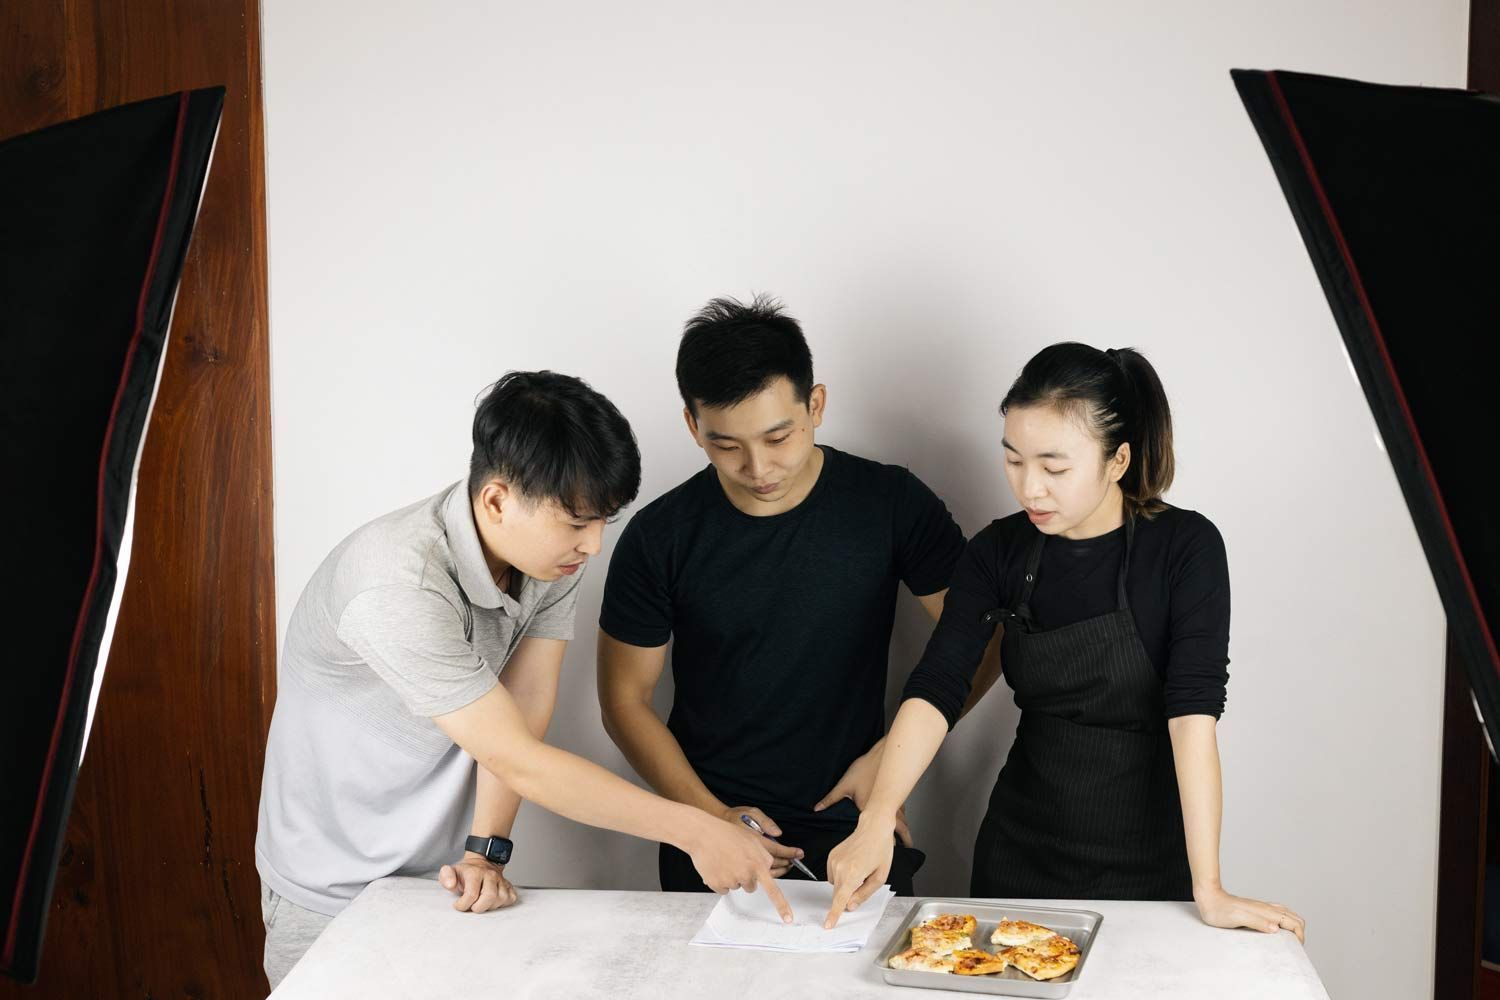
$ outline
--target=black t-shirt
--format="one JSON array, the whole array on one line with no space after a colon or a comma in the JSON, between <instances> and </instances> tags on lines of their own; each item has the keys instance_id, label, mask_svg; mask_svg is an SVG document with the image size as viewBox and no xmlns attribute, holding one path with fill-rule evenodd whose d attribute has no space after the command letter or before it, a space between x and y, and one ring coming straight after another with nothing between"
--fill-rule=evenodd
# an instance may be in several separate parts
<instances>
[{"instance_id":1,"label":"black t-shirt","mask_svg":"<svg viewBox=\"0 0 1500 1000\"><path fill-rule=\"evenodd\" d=\"M1164 681L1165 717L1199 714L1222 716L1227 682L1230 607L1229 577L1224 543L1214 524L1197 512L1170 507L1150 519L1138 518L1126 586L1129 607L1146 652ZM903 691L903 698L923 698L943 712L952 728L968 696L975 670L996 626L982 622L986 612L998 608L1014 609L1023 593L1025 566L1038 532L1022 511L984 527L969 543L953 575L941 620ZM1117 579L1124 552L1124 526L1102 536L1076 541L1053 535L1045 544L1030 604L1039 628L1051 630L1108 613L1118 607Z\"/></svg>"},{"instance_id":2,"label":"black t-shirt","mask_svg":"<svg viewBox=\"0 0 1500 1000\"><path fill-rule=\"evenodd\" d=\"M648 505L630 519L611 556L600 622L606 633L627 644L656 648L675 636L671 659L676 696L667 724L705 785L726 804L759 806L780 823L827 828L850 827L858 815L848 800L815 815L811 808L883 733L887 667L898 580L919 596L943 590L964 547L964 536L941 500L908 470L865 460L825 446L820 477L805 500L790 511L758 518L733 507L710 466Z\"/></svg>"}]
</instances>

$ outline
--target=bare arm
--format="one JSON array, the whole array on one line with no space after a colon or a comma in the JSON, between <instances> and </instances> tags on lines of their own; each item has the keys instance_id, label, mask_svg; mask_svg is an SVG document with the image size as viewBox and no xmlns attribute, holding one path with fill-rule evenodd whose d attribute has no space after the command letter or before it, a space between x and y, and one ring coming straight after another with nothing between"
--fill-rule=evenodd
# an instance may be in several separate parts
<instances>
[{"instance_id":1,"label":"bare arm","mask_svg":"<svg viewBox=\"0 0 1500 1000\"><path fill-rule=\"evenodd\" d=\"M813 808L820 812L843 798L851 798L862 812L867 806L888 737L882 737L863 755L852 763L843 776ZM967 714L984 696L1001 674L1000 643L1003 630L999 628L985 650L960 718ZM948 590L944 590L931 594L917 596L918 601L935 622L940 619ZM895 832L906 846L911 847L914 842L905 818L904 808L897 810Z\"/></svg>"},{"instance_id":2,"label":"bare arm","mask_svg":"<svg viewBox=\"0 0 1500 1000\"><path fill-rule=\"evenodd\" d=\"M662 796L697 808L731 823L738 823L740 815L751 815L770 836L780 836L780 827L758 807L748 804L724 804L707 788L685 756L678 741L657 714L651 701L665 664L665 647L640 647L621 642L601 630L598 635L598 688L604 729L638 773ZM780 877L790 867L792 858L803 854L795 845L780 845L767 840L764 847L773 854L772 876Z\"/></svg>"},{"instance_id":3,"label":"bare arm","mask_svg":"<svg viewBox=\"0 0 1500 1000\"><path fill-rule=\"evenodd\" d=\"M525 722L528 731L539 741L545 737L555 708L560 672L567 644L565 640L527 637L522 640L502 671L500 681L510 693ZM476 804L471 833L478 836L509 836L522 798L486 769L480 768L477 775Z\"/></svg>"},{"instance_id":4,"label":"bare arm","mask_svg":"<svg viewBox=\"0 0 1500 1000\"><path fill-rule=\"evenodd\" d=\"M1247 927L1273 933L1283 928L1293 931L1301 941L1305 939L1305 921L1283 905L1233 896L1223 889L1220 874L1219 854L1222 813L1222 781L1216 734L1216 719L1210 715L1186 715L1169 720L1168 725L1174 755L1194 897L1204 922L1219 927Z\"/></svg>"},{"instance_id":5,"label":"bare arm","mask_svg":"<svg viewBox=\"0 0 1500 1000\"><path fill-rule=\"evenodd\" d=\"M504 685L496 685L485 695L458 710L433 718L435 723L482 766L504 782L515 793L569 819L670 844L688 853L707 886L721 892L740 886L750 889L761 884L787 921L792 913L770 875L771 856L760 838L747 829L722 822L697 809L660 798L579 757L543 743L528 729L525 717Z\"/></svg>"},{"instance_id":6,"label":"bare arm","mask_svg":"<svg viewBox=\"0 0 1500 1000\"><path fill-rule=\"evenodd\" d=\"M617 640L600 630L597 643L597 680L603 725L607 733L639 775L662 796L719 816L727 807L702 783L675 737L655 711L651 701L665 665L666 646L638 647Z\"/></svg>"},{"instance_id":7,"label":"bare arm","mask_svg":"<svg viewBox=\"0 0 1500 1000\"><path fill-rule=\"evenodd\" d=\"M843 911L855 909L885 882L890 869L898 811L932 761L948 732L947 720L939 710L920 697L904 700L888 733L871 796L860 816L855 832L828 855L828 878L834 886L834 900L823 926L832 928Z\"/></svg>"},{"instance_id":8,"label":"bare arm","mask_svg":"<svg viewBox=\"0 0 1500 1000\"><path fill-rule=\"evenodd\" d=\"M515 700L530 732L539 740L544 737L554 711L559 675L567 644L565 640L524 637L499 678ZM442 866L437 881L459 897L453 902L456 910L480 913L514 904L518 897L514 887L505 876L503 866L493 865L482 855L466 850L458 863ZM522 798L484 767L476 767L475 809L470 834L482 837L510 837Z\"/></svg>"}]
</instances>

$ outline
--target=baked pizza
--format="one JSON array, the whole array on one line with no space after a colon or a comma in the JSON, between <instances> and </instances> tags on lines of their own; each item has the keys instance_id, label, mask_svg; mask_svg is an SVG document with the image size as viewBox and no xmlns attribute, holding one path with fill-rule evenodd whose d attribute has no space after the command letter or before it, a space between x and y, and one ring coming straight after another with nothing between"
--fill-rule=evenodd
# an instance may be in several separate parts
<instances>
[{"instance_id":1,"label":"baked pizza","mask_svg":"<svg viewBox=\"0 0 1500 1000\"><path fill-rule=\"evenodd\" d=\"M1075 951L1056 955L1045 954L1031 947L1022 945L1009 948L999 953L1010 965L1016 967L1032 979L1041 980L1050 980L1071 972L1077 965L1080 956Z\"/></svg>"},{"instance_id":2,"label":"baked pizza","mask_svg":"<svg viewBox=\"0 0 1500 1000\"><path fill-rule=\"evenodd\" d=\"M911 931L911 947L941 954L947 954L972 947L972 936L977 928L977 919L972 915L941 914L913 927Z\"/></svg>"},{"instance_id":3,"label":"baked pizza","mask_svg":"<svg viewBox=\"0 0 1500 1000\"><path fill-rule=\"evenodd\" d=\"M1001 920L991 936L991 943L1009 946L1027 945L1054 936L1055 932L1048 928L1025 921Z\"/></svg>"},{"instance_id":4,"label":"baked pizza","mask_svg":"<svg viewBox=\"0 0 1500 1000\"><path fill-rule=\"evenodd\" d=\"M891 968L903 970L943 973L951 973L955 971L956 959L951 955L941 955L918 948L911 948L890 957L888 964Z\"/></svg>"},{"instance_id":5,"label":"baked pizza","mask_svg":"<svg viewBox=\"0 0 1500 1000\"><path fill-rule=\"evenodd\" d=\"M973 976L986 975L1004 972L1008 965L1008 960L1001 955L990 953L982 950L964 949L954 953L952 957L954 961L954 972L959 975Z\"/></svg>"},{"instance_id":6,"label":"baked pizza","mask_svg":"<svg viewBox=\"0 0 1500 1000\"><path fill-rule=\"evenodd\" d=\"M1070 955L1079 955L1080 949L1072 940L1059 934L1055 934L1051 937L1023 946L1029 950L1049 958L1055 958Z\"/></svg>"}]
</instances>

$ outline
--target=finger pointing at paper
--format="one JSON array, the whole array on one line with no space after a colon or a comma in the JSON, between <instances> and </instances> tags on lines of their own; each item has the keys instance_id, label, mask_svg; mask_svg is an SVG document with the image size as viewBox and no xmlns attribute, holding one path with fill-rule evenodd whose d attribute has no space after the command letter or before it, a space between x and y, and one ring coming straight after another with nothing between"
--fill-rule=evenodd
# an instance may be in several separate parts
<instances>
[{"instance_id":1,"label":"finger pointing at paper","mask_svg":"<svg viewBox=\"0 0 1500 1000\"><path fill-rule=\"evenodd\" d=\"M891 866L894 843L894 823L878 821L867 813L862 815L855 832L830 853L827 866L828 877L834 888L833 902L824 923L826 930L835 927L844 912L856 909L885 883Z\"/></svg>"},{"instance_id":2,"label":"finger pointing at paper","mask_svg":"<svg viewBox=\"0 0 1500 1000\"><path fill-rule=\"evenodd\" d=\"M771 877L768 871L763 873L760 882L764 889L768 898L773 904L784 923L792 923L794 918L792 910L775 879ZM747 891L754 891L755 885L746 886Z\"/></svg>"}]
</instances>

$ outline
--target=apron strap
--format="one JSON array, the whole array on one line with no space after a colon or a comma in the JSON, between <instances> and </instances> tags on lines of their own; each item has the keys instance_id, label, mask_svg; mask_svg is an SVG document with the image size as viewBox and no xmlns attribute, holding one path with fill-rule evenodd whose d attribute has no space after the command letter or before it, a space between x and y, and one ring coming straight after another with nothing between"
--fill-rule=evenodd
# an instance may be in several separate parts
<instances>
[{"instance_id":1,"label":"apron strap","mask_svg":"<svg viewBox=\"0 0 1500 1000\"><path fill-rule=\"evenodd\" d=\"M1120 610L1129 610L1129 606L1126 587L1126 581L1130 562L1135 524L1134 516L1127 511L1125 518L1125 548L1118 577L1117 588L1118 606Z\"/></svg>"},{"instance_id":2,"label":"apron strap","mask_svg":"<svg viewBox=\"0 0 1500 1000\"><path fill-rule=\"evenodd\" d=\"M997 623L1009 617L1017 617L1029 623L1031 616L1029 600L1032 593L1046 537L1044 533L1038 532L1037 537L1029 554L1025 570L1023 591L1014 608L998 608L985 612L981 617L982 622L987 625Z\"/></svg>"},{"instance_id":3,"label":"apron strap","mask_svg":"<svg viewBox=\"0 0 1500 1000\"><path fill-rule=\"evenodd\" d=\"M1034 589L1035 582L1047 535L1039 531L1029 554L1025 570L1022 594L1014 610L999 608L985 612L982 617L984 624L993 624L1008 616L1013 615L1029 621L1031 617L1029 601ZM1126 585L1132 550L1135 525L1134 516L1127 512L1124 519L1125 535L1125 546L1117 581L1117 601L1119 610L1129 610L1129 606Z\"/></svg>"},{"instance_id":4,"label":"apron strap","mask_svg":"<svg viewBox=\"0 0 1500 1000\"><path fill-rule=\"evenodd\" d=\"M1033 592L1041 558L1047 535L1039 531L1029 555L1025 570L1023 591L1015 613L1029 620L1031 616L1029 600Z\"/></svg>"}]
</instances>

